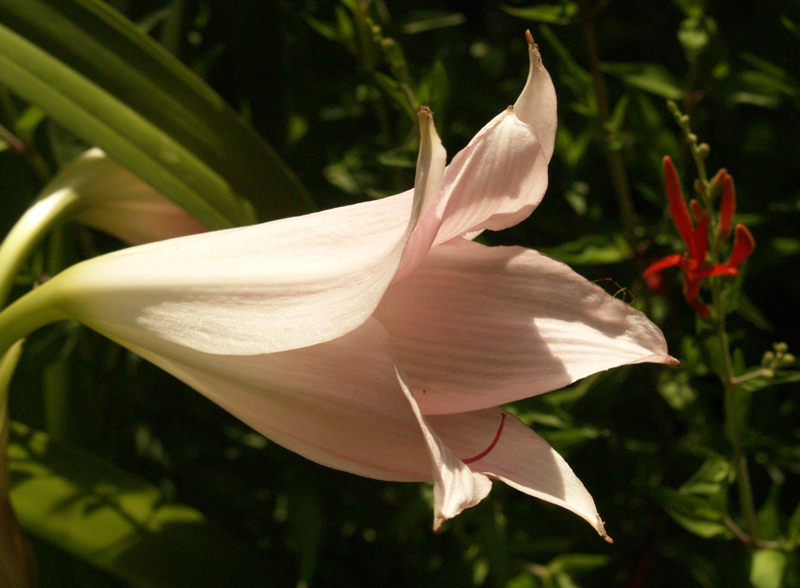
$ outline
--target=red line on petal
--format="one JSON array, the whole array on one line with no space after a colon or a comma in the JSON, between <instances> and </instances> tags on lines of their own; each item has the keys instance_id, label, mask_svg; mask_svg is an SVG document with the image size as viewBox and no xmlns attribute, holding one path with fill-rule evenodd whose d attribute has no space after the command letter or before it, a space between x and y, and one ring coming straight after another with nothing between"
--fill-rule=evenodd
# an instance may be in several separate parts
<instances>
[{"instance_id":1,"label":"red line on petal","mask_svg":"<svg viewBox=\"0 0 800 588\"><path fill-rule=\"evenodd\" d=\"M503 430L506 414L501 412L501 419L499 427L495 437L489 446L484 451L473 457L461 460L463 463L468 464L473 463L481 459L490 453L496 445L500 437Z\"/></svg>"}]
</instances>

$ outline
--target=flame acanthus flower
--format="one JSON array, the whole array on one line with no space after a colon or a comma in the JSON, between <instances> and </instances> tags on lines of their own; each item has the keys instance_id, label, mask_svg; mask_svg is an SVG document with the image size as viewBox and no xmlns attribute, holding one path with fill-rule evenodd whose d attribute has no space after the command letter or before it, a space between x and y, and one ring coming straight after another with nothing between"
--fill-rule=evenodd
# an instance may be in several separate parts
<instances>
[{"instance_id":1,"label":"flame acanthus flower","mask_svg":"<svg viewBox=\"0 0 800 588\"><path fill-rule=\"evenodd\" d=\"M593 500L566 462L540 437L499 405L560 388L588 375L617 366L643 362L672 363L662 333L645 316L555 260L522 247L486 247L470 240L480 232L513 226L528 216L544 196L556 129L556 92L529 33L529 80L516 103L492 119L448 165L429 110L420 109L421 144L414 190L388 198L254 226L182 237L127 249L74 265L28 295L40 299L48 318L73 318L111 338L179 378L275 442L320 464L371 478L400 481L434 481L434 527L485 498L494 479L575 512L607 537Z\"/></svg>"},{"instance_id":2,"label":"flame acanthus flower","mask_svg":"<svg viewBox=\"0 0 800 588\"><path fill-rule=\"evenodd\" d=\"M697 200L691 200L688 208L682 192L677 171L670 157L666 155L663 159L663 167L668 205L675 226L686 246L686 252L682 254L673 254L655 261L643 272L643 277L649 278L669 267L680 267L684 278L684 296L687 301L703 319L710 315L708 305L702 302L699 297L703 280L709 277L723 275L734 276L739 274L739 266L747 259L754 249L755 243L750 231L742 223L735 226L734 241L729 258L724 263L714 264L708 263L710 217ZM720 216L716 234L721 241L729 236L736 205L734 185L731 176L723 168L714 179L714 184L721 188ZM695 227L689 213L689 207L697 222Z\"/></svg>"}]
</instances>

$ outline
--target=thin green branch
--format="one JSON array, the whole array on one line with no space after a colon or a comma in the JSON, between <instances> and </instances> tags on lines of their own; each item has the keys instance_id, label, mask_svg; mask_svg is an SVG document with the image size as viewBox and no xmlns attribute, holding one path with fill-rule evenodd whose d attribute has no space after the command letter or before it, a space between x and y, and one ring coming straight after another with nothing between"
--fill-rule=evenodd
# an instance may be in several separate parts
<instances>
[{"instance_id":1,"label":"thin green branch","mask_svg":"<svg viewBox=\"0 0 800 588\"><path fill-rule=\"evenodd\" d=\"M739 409L735 379L729 341L726 328L724 308L722 300L722 289L721 280L715 280L712 286L712 296L713 306L716 311L713 321L715 334L719 342L723 357L723 363L718 374L724 388L725 420L726 435L733 451L733 459L740 505L744 516L746 532L752 540L746 544L752 547L760 546L758 535L758 525L755 508L752 488L746 456L743 445L742 434L742 416Z\"/></svg>"},{"instance_id":2,"label":"thin green branch","mask_svg":"<svg viewBox=\"0 0 800 588\"><path fill-rule=\"evenodd\" d=\"M625 166L620 151L611 147L611 136L605 136L605 151L608 168L622 220L624 237L633 251L636 251L635 227L637 223ZM589 3L584 1L581 5L583 18L581 22L591 67L592 78L599 115L604 131L608 133L608 124L611 119L611 111L608 104L605 80L601 70L601 61L597 44L594 23L595 11L590 8Z\"/></svg>"},{"instance_id":3,"label":"thin green branch","mask_svg":"<svg viewBox=\"0 0 800 588\"><path fill-rule=\"evenodd\" d=\"M9 421L7 407L8 386L22 352L23 341L19 340L0 358L0 584L9 588L28 588L35 585L35 569L26 540L20 529L9 500L10 489L11 485L7 451L9 438Z\"/></svg>"}]
</instances>

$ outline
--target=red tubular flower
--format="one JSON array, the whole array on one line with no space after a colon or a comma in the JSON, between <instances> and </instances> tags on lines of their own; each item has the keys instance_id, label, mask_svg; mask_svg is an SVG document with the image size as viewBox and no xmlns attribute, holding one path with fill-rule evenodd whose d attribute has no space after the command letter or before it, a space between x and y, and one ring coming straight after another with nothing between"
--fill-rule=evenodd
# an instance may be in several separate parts
<instances>
[{"instance_id":1,"label":"red tubular flower","mask_svg":"<svg viewBox=\"0 0 800 588\"><path fill-rule=\"evenodd\" d=\"M677 230L686 245L687 252L683 254L673 254L660 259L651 264L644 273L642 277L649 278L669 267L679 266L684 276L684 295L687 301L703 319L708 317L708 306L699 300L701 282L704 278L721 275L739 275L738 267L753 251L755 244L754 240L748 229L740 224L736 226L733 249L729 258L724 264L706 265L709 241L708 236L711 219L698 201L692 199L690 206L692 213L697 221L696 227L692 222L687 205L683 197L676 169L669 156L664 156L663 163L666 191L670 212ZM721 170L720 177L723 183L723 190L718 230L721 235L729 233L735 209L735 194L731 176Z\"/></svg>"},{"instance_id":2,"label":"red tubular flower","mask_svg":"<svg viewBox=\"0 0 800 588\"><path fill-rule=\"evenodd\" d=\"M688 247L688 252L691 257L696 257L693 249L694 241L694 230L687 206L681 190L679 178L675 167L669 156L663 157L663 167L666 191L670 212L677 230Z\"/></svg>"},{"instance_id":3,"label":"red tubular flower","mask_svg":"<svg viewBox=\"0 0 800 588\"><path fill-rule=\"evenodd\" d=\"M726 239L730 232L736 205L735 192L733 180L731 176L726 173L723 183L723 191L720 206L720 213L719 234L721 239Z\"/></svg>"},{"instance_id":4,"label":"red tubular flower","mask_svg":"<svg viewBox=\"0 0 800 588\"><path fill-rule=\"evenodd\" d=\"M731 254L725 265L731 267L738 267L741 263L747 259L754 249L755 245L755 241L750 232L743 224L737 224L735 229L734 242Z\"/></svg>"}]
</instances>

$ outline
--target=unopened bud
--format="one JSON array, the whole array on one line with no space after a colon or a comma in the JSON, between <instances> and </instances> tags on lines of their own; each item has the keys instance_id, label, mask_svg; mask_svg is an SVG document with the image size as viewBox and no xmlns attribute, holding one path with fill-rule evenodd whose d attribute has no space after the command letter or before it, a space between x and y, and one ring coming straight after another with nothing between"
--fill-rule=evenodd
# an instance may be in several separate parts
<instances>
[{"instance_id":1,"label":"unopened bud","mask_svg":"<svg viewBox=\"0 0 800 588\"><path fill-rule=\"evenodd\" d=\"M796 359L794 355L790 353L787 353L783 355L782 360L782 364L784 367L795 363Z\"/></svg>"},{"instance_id":2,"label":"unopened bud","mask_svg":"<svg viewBox=\"0 0 800 588\"><path fill-rule=\"evenodd\" d=\"M770 365L774 362L775 358L775 354L771 351L766 351L768 352L765 352L762 358L761 364L764 366Z\"/></svg>"},{"instance_id":3,"label":"unopened bud","mask_svg":"<svg viewBox=\"0 0 800 588\"><path fill-rule=\"evenodd\" d=\"M698 146L697 151L699 156L704 159L707 157L710 152L710 148L708 144L706 143L702 143Z\"/></svg>"},{"instance_id":4,"label":"unopened bud","mask_svg":"<svg viewBox=\"0 0 800 588\"><path fill-rule=\"evenodd\" d=\"M778 354L782 354L787 352L788 350L788 345L784 342L777 342L779 343L774 343L773 346L774 351Z\"/></svg>"},{"instance_id":5,"label":"unopened bud","mask_svg":"<svg viewBox=\"0 0 800 588\"><path fill-rule=\"evenodd\" d=\"M725 168L721 168L714 176L711 181L712 186L716 189L721 191L724 184L725 178L727 175L727 171Z\"/></svg>"},{"instance_id":6,"label":"unopened bud","mask_svg":"<svg viewBox=\"0 0 800 588\"><path fill-rule=\"evenodd\" d=\"M679 122L684 125L688 124L690 120L689 116L685 114L681 114L679 118Z\"/></svg>"}]
</instances>

